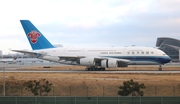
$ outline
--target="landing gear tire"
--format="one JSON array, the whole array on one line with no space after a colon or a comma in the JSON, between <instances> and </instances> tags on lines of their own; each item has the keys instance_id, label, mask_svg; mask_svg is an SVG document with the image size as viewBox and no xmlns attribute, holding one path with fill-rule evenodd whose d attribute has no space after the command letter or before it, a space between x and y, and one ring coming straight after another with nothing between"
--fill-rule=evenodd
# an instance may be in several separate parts
<instances>
[{"instance_id":1,"label":"landing gear tire","mask_svg":"<svg viewBox=\"0 0 180 104\"><path fill-rule=\"evenodd\" d=\"M98 68L94 67L90 67L85 69L87 71L105 71L105 68Z\"/></svg>"},{"instance_id":2,"label":"landing gear tire","mask_svg":"<svg viewBox=\"0 0 180 104\"><path fill-rule=\"evenodd\" d=\"M162 68L157 69L160 71L162 71Z\"/></svg>"},{"instance_id":3,"label":"landing gear tire","mask_svg":"<svg viewBox=\"0 0 180 104\"><path fill-rule=\"evenodd\" d=\"M105 71L105 68L99 68L99 71Z\"/></svg>"}]
</instances>

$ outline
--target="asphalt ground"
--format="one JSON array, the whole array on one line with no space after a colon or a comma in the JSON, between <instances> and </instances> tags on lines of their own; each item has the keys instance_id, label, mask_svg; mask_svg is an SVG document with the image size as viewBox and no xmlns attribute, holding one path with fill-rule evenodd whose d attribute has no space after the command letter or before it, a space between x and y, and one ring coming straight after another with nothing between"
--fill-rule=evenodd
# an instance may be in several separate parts
<instances>
[{"instance_id":1,"label":"asphalt ground","mask_svg":"<svg viewBox=\"0 0 180 104\"><path fill-rule=\"evenodd\" d=\"M180 63L172 63L161 66L164 67L175 67L176 69L176 70L164 70L160 71L156 70L143 70L142 68L138 70L138 67L151 67L155 69L156 69L156 66L158 70L158 65L146 65L140 66L142 65L138 65L128 66L131 67L137 67L136 70L114 70L98 71L86 71L81 69L69 70L63 69L59 70L57 69L53 69L49 70L48 67L56 66L59 67L64 66L68 66L66 65L55 63L28 63L22 64L24 65L17 63L19 64L12 64L4 63L0 63L0 72L12 72L17 73L22 72L29 73L27 72L44 73L50 73L48 72L56 73L180 73L180 67ZM31 68L35 68L38 67L42 67L42 69L32 70L31 69ZM28 69L22 69L24 68L30 68ZM178 69L179 67L179 70L177 70ZM44 67L46 68L43 68Z\"/></svg>"}]
</instances>

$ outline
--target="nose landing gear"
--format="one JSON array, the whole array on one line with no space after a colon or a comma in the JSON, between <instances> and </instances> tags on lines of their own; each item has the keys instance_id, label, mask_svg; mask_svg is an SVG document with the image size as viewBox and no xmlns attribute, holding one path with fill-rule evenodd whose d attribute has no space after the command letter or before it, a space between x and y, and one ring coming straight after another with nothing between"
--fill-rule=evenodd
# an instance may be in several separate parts
<instances>
[{"instance_id":1,"label":"nose landing gear","mask_svg":"<svg viewBox=\"0 0 180 104\"><path fill-rule=\"evenodd\" d=\"M162 71L162 66L160 64L158 70L161 71Z\"/></svg>"}]
</instances>

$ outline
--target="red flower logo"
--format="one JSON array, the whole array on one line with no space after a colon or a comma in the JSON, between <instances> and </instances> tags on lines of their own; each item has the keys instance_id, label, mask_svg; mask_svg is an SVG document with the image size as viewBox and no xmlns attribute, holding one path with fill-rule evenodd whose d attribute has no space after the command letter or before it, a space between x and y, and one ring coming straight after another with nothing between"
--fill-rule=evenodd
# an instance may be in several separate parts
<instances>
[{"instance_id":1,"label":"red flower logo","mask_svg":"<svg viewBox=\"0 0 180 104\"><path fill-rule=\"evenodd\" d=\"M32 32L28 33L28 36L33 44L34 44L38 41L38 37L42 36L41 35L40 33L35 31L30 31Z\"/></svg>"}]
</instances>

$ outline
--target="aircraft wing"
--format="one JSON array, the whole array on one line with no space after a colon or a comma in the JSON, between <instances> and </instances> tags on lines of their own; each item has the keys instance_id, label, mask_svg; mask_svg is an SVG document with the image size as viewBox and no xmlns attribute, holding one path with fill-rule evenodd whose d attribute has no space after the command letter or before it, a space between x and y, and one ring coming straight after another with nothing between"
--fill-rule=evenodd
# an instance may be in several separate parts
<instances>
[{"instance_id":1,"label":"aircraft wing","mask_svg":"<svg viewBox=\"0 0 180 104\"><path fill-rule=\"evenodd\" d=\"M125 59L121 59L113 58L99 57L94 57L95 60L103 60L114 59L120 62L128 62L126 63L131 62L129 60ZM83 56L68 56L70 55L66 56L65 55L61 56L57 56L60 58L72 59L72 58L76 59L87 58L89 57Z\"/></svg>"},{"instance_id":2,"label":"aircraft wing","mask_svg":"<svg viewBox=\"0 0 180 104\"><path fill-rule=\"evenodd\" d=\"M57 56L61 59L64 58L68 59L72 59L72 58L76 59L85 58L85 56Z\"/></svg>"},{"instance_id":3,"label":"aircraft wing","mask_svg":"<svg viewBox=\"0 0 180 104\"><path fill-rule=\"evenodd\" d=\"M89 58L93 59L92 58L97 62L101 63L102 60L116 60L117 61L119 66L123 67L127 67L129 62L130 62L130 60L124 59L111 58L101 57L93 57L79 56L57 56L59 57L59 61L62 62L72 61L69 63L75 63L82 59L86 59L87 58L88 59Z\"/></svg>"},{"instance_id":4,"label":"aircraft wing","mask_svg":"<svg viewBox=\"0 0 180 104\"><path fill-rule=\"evenodd\" d=\"M89 57L85 56L69 55L55 56L47 55L47 53L43 52L38 52L38 53L33 51L19 50L12 50L12 51L26 54L31 55L37 58L44 59L44 60L56 62L66 64L77 64L79 63L81 59L93 59L95 62L100 63L101 63L102 60L116 60L118 62L118 66L123 67L127 67L129 62L131 61L126 59L121 59L106 57L97 57L99 56L93 57L94 56Z\"/></svg>"},{"instance_id":5,"label":"aircraft wing","mask_svg":"<svg viewBox=\"0 0 180 104\"><path fill-rule=\"evenodd\" d=\"M46 55L46 53L42 52L43 53L39 52L39 53L31 51L23 50L10 50L12 51L21 53L31 55L38 58L39 57L43 55Z\"/></svg>"},{"instance_id":6,"label":"aircraft wing","mask_svg":"<svg viewBox=\"0 0 180 104\"><path fill-rule=\"evenodd\" d=\"M10 50L12 51L21 53L28 54L37 54L35 52L22 50Z\"/></svg>"}]
</instances>

